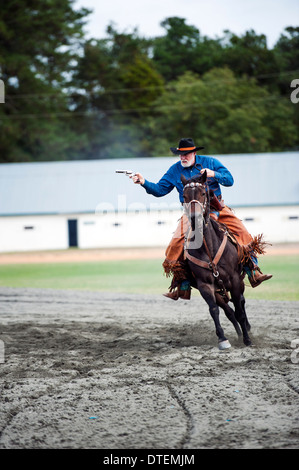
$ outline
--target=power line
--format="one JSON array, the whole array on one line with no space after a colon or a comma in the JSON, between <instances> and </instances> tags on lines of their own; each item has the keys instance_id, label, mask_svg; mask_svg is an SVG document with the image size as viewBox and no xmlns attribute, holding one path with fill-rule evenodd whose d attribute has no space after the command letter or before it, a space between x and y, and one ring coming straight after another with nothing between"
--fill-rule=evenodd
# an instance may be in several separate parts
<instances>
[{"instance_id":1,"label":"power line","mask_svg":"<svg viewBox=\"0 0 299 470\"><path fill-rule=\"evenodd\" d=\"M115 94L128 93L140 91L166 90L174 87L177 88L186 88L194 86L194 83L182 83L178 84L177 82L170 82L163 85L156 85L145 87L124 88L110 89L104 89L97 92L90 92L90 94L95 95L102 93L106 95L109 94ZM60 89L52 92L42 93L30 93L10 94L6 94L6 98L11 98L16 99L21 98L44 97L57 97L58 93L61 97L66 98L70 95L83 96L84 98L84 94L81 94L76 91L67 94ZM252 76L244 75L248 80L254 79L258 80L262 79L273 78L286 75L299 74L299 69L291 71L278 72L267 74L260 75L256 76ZM211 84L218 83L231 83L239 79L243 79L243 75L242 77L234 77L231 79L214 79L210 82ZM202 77L199 77L199 80L202 80Z\"/></svg>"},{"instance_id":2,"label":"power line","mask_svg":"<svg viewBox=\"0 0 299 470\"><path fill-rule=\"evenodd\" d=\"M102 115L103 118L108 115L124 115L134 113L153 112L151 113L160 112L166 110L177 110L177 104L169 105L168 103L139 108L117 109L118 108L80 112L75 111L46 113L39 113L35 114L33 113L13 115L6 115L0 116L0 121L6 119L8 120L49 118L54 117L83 117L81 116L92 117ZM238 104L241 105L245 103L248 105L258 102L275 100L284 101L289 101L287 97L274 95L248 98L243 100L234 100L226 101L225 105L229 106ZM206 108L223 104L223 101L217 100L213 101L194 103L180 104L180 109L185 108Z\"/></svg>"}]
</instances>

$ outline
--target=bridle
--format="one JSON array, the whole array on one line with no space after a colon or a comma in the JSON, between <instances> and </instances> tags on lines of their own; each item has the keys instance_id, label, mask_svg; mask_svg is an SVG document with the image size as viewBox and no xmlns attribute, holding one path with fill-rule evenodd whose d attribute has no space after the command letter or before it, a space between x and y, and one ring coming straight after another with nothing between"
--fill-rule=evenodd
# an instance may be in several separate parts
<instances>
[{"instance_id":1,"label":"bridle","mask_svg":"<svg viewBox=\"0 0 299 470\"><path fill-rule=\"evenodd\" d=\"M183 191L183 195L185 191L185 190L189 188L193 190L194 191L199 187L203 187L205 191L205 195L203 203L196 199L192 199L189 203L184 203L184 210L187 215L188 215L189 208L192 203L197 204L201 207L202 211L203 216L204 215L206 211L208 202L208 198L207 193L208 195L206 183L204 184L197 182L190 182L185 185Z\"/></svg>"},{"instance_id":2,"label":"bridle","mask_svg":"<svg viewBox=\"0 0 299 470\"><path fill-rule=\"evenodd\" d=\"M188 259L195 264L200 267L207 269L211 271L219 287L219 293L227 303L230 299L223 282L219 275L219 272L217 268L218 263L223 253L226 246L227 241L227 237L226 232L216 254L213 259L212 257L204 236L203 237L203 242L207 253L209 258L209 262L203 261L191 255L188 250L189 248L189 235L187 235L186 243L184 253L184 257ZM189 203L184 203L184 210L189 219L189 210L190 204L194 203L199 204L202 209L203 216L206 216L206 225L208 225L209 219L209 214L210 213L206 214L207 207L209 203L209 192L207 186L207 184L203 184L198 182L191 182L184 185L183 195L185 190L190 188L195 191L199 186L205 189L205 195L203 203L202 203L196 199L192 199Z\"/></svg>"}]
</instances>

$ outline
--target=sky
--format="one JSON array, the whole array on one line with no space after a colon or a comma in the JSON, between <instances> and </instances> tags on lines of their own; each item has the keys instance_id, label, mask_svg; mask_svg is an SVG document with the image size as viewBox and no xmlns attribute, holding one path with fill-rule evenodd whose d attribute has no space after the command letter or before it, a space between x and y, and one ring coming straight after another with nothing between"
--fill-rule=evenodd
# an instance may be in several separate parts
<instances>
[{"instance_id":1,"label":"sky","mask_svg":"<svg viewBox=\"0 0 299 470\"><path fill-rule=\"evenodd\" d=\"M214 39L223 35L223 31L227 29L238 35L244 34L248 30L252 29L258 34L266 34L268 47L272 48L286 26L299 26L299 0L75 0L73 8L85 7L93 10L89 17L85 30L87 37L102 38L106 37L106 28L111 22L115 23L118 32L131 32L136 26L139 36L154 37L165 34L165 30L159 24L167 17L176 16L185 18L187 24L197 27L202 35Z\"/></svg>"}]
</instances>

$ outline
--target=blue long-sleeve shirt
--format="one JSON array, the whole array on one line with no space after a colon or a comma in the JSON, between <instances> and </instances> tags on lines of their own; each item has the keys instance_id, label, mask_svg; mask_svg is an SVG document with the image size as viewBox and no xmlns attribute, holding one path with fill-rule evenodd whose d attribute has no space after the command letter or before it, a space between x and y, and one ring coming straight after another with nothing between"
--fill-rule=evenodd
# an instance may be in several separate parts
<instances>
[{"instance_id":1,"label":"blue long-sleeve shirt","mask_svg":"<svg viewBox=\"0 0 299 470\"><path fill-rule=\"evenodd\" d=\"M209 188L213 190L217 196L221 196L221 192L220 185L227 186L232 186L234 182L233 177L224 165L220 161L213 157L196 155L196 164L192 167L186 168L182 166L180 160L171 166L168 170L158 182L159 183L153 183L146 180L142 186L145 188L146 192L155 196L160 197L164 196L174 189L175 186L179 194L180 203L183 203L183 185L181 181L181 176L182 174L188 179L200 173L200 169L207 168L212 170L216 173L214 177L207 180Z\"/></svg>"}]
</instances>

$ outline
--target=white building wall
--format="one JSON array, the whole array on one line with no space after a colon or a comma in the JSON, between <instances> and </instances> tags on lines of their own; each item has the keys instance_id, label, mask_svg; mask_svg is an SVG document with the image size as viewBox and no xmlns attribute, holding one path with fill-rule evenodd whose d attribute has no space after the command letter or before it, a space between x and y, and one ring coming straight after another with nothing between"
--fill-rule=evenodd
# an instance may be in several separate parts
<instances>
[{"instance_id":1,"label":"white building wall","mask_svg":"<svg viewBox=\"0 0 299 470\"><path fill-rule=\"evenodd\" d=\"M161 211L139 212L129 212L81 215L78 220L78 235L80 248L96 248L158 246L167 246L182 214L181 210L161 210ZM235 215L241 219L248 230L253 235L264 234L264 239L271 243L280 243L299 242L299 205L294 206L256 207L233 208Z\"/></svg>"},{"instance_id":2,"label":"white building wall","mask_svg":"<svg viewBox=\"0 0 299 470\"><path fill-rule=\"evenodd\" d=\"M182 214L181 210L154 210L147 212L127 212L79 214L66 215L22 216L0 217L0 252L67 249L69 245L68 230L68 219L77 219L78 235L78 247L83 249L96 248L131 247L167 246ZM294 206L258 207L235 208L235 213L243 222L252 235L263 233L265 240L271 243L278 243L299 242L299 205Z\"/></svg>"},{"instance_id":3,"label":"white building wall","mask_svg":"<svg viewBox=\"0 0 299 470\"><path fill-rule=\"evenodd\" d=\"M234 209L236 215L241 219L248 230L253 235L263 233L265 240L271 243L282 243L299 242L299 208L298 204L293 206L255 207L238 208Z\"/></svg>"},{"instance_id":4,"label":"white building wall","mask_svg":"<svg viewBox=\"0 0 299 470\"><path fill-rule=\"evenodd\" d=\"M87 215L80 216L78 223L79 239L80 248L91 248L132 247L163 246L168 244L177 225L177 221L182 216L182 211L153 211L149 212L141 212L137 213L131 212L114 213Z\"/></svg>"},{"instance_id":5,"label":"white building wall","mask_svg":"<svg viewBox=\"0 0 299 470\"><path fill-rule=\"evenodd\" d=\"M0 217L0 252L7 252L30 251L39 250L60 249L64 249L68 248L68 234L66 217L57 215L41 216L20 216Z\"/></svg>"}]
</instances>

